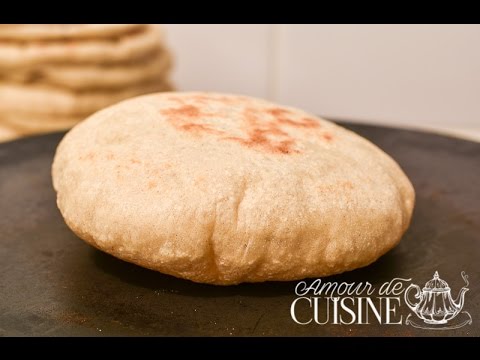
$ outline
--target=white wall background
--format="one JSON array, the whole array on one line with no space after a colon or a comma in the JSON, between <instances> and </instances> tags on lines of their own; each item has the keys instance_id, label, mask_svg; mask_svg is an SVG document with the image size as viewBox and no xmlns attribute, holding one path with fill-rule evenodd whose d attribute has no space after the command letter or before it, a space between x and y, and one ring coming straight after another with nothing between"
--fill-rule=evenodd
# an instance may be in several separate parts
<instances>
[{"instance_id":1,"label":"white wall background","mask_svg":"<svg viewBox=\"0 0 480 360\"><path fill-rule=\"evenodd\" d=\"M208 90L248 94L303 108L326 117L333 117L387 125L445 129L469 136L480 135L480 25L166 25L168 40L177 58L174 79L181 90Z\"/></svg>"}]
</instances>

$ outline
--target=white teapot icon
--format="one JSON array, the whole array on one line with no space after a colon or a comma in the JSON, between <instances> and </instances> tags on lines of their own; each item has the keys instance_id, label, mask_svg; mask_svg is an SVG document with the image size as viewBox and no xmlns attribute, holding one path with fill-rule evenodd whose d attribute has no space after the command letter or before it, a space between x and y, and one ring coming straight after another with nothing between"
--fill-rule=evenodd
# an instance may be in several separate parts
<instances>
[{"instance_id":1,"label":"white teapot icon","mask_svg":"<svg viewBox=\"0 0 480 360\"><path fill-rule=\"evenodd\" d=\"M439 278L438 270L436 271L432 279L427 282L422 290L415 284L411 284L406 290L404 296L406 303L415 314L427 324L444 324L453 319L460 313L463 307L464 303L465 294L468 290L468 277L463 271L461 274L466 284L460 291L455 301L451 296L451 290L447 282ZM415 298L420 300L415 304L411 302L408 295L412 289L416 289Z\"/></svg>"}]
</instances>

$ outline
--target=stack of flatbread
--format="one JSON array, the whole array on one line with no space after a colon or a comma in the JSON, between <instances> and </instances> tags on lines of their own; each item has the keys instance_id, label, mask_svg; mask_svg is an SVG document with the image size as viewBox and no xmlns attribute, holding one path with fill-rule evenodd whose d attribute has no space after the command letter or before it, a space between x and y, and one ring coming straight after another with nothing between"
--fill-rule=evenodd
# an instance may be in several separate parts
<instances>
[{"instance_id":1,"label":"stack of flatbread","mask_svg":"<svg viewBox=\"0 0 480 360\"><path fill-rule=\"evenodd\" d=\"M68 129L97 110L127 98L146 93L171 90L171 86L168 79L172 61L159 26L140 24L11 24L0 25L0 141L27 135Z\"/></svg>"}]
</instances>

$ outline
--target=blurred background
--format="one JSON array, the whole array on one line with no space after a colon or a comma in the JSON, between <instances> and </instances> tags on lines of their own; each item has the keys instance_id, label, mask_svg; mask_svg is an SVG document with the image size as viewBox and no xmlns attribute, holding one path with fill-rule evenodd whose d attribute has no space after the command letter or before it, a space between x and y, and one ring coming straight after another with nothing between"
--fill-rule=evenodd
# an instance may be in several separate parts
<instances>
[{"instance_id":1,"label":"blurred background","mask_svg":"<svg viewBox=\"0 0 480 360\"><path fill-rule=\"evenodd\" d=\"M302 108L325 117L393 126L420 128L456 135L480 141L480 25L246 25L166 25L167 40L175 55L174 82L180 90L207 90L240 93L261 97Z\"/></svg>"}]
</instances>

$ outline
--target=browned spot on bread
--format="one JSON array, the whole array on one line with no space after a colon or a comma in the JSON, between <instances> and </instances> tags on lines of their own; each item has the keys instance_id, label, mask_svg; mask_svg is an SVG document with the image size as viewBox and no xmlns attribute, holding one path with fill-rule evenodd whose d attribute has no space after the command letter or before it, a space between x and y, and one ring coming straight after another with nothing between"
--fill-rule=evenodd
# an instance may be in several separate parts
<instances>
[{"instance_id":1,"label":"browned spot on bread","mask_svg":"<svg viewBox=\"0 0 480 360\"><path fill-rule=\"evenodd\" d=\"M200 123L198 120L221 115L213 113L201 111L202 105L196 106L184 101L180 106L162 110L161 113L167 117L167 121L173 125L176 129L198 136L207 134L217 136L224 140L236 142L247 147L252 148L266 152L280 154L291 154L300 152L296 147L296 143L295 138L290 135L285 126L303 129L313 129L321 127L319 123L315 118L304 117L300 119L292 117L293 113L290 109L278 107L265 110L261 110L247 106L243 111L244 125L241 129L246 133L246 136L240 136L230 135L223 130L217 129L213 125L205 123ZM211 96L203 94L191 96L190 100L197 104L205 104L213 101L225 103L238 103L238 97L222 96ZM265 119L265 113L270 114L273 119ZM169 99L176 101L175 95L171 95ZM326 141L331 141L331 137L324 137Z\"/></svg>"},{"instance_id":2,"label":"browned spot on bread","mask_svg":"<svg viewBox=\"0 0 480 360\"><path fill-rule=\"evenodd\" d=\"M287 114L291 113L291 111L285 108L273 108L266 111L275 117L285 116Z\"/></svg>"},{"instance_id":3,"label":"browned spot on bread","mask_svg":"<svg viewBox=\"0 0 480 360\"><path fill-rule=\"evenodd\" d=\"M222 135L223 131L218 130L211 127L205 124L191 123L185 123L185 124L178 126L178 128L184 131L191 132L198 134L202 133L202 132L211 134L216 135Z\"/></svg>"},{"instance_id":4,"label":"browned spot on bread","mask_svg":"<svg viewBox=\"0 0 480 360\"><path fill-rule=\"evenodd\" d=\"M302 128L319 128L320 126L319 122L312 118L305 117L299 120L295 120L287 116L292 113L290 110L283 108L273 108L266 111L274 117L275 121L279 124Z\"/></svg>"},{"instance_id":5,"label":"browned spot on bread","mask_svg":"<svg viewBox=\"0 0 480 360\"><path fill-rule=\"evenodd\" d=\"M235 141L241 144L250 148L255 148L267 152L271 153L284 154L299 153L299 151L293 148L294 142L293 140L273 141L268 139L261 131L255 129L248 138L232 137L227 137L223 139L228 140Z\"/></svg>"},{"instance_id":6,"label":"browned spot on bread","mask_svg":"<svg viewBox=\"0 0 480 360\"><path fill-rule=\"evenodd\" d=\"M150 180L147 185L148 189L150 190L156 187L157 185L157 184L154 180Z\"/></svg>"},{"instance_id":7,"label":"browned spot on bread","mask_svg":"<svg viewBox=\"0 0 480 360\"><path fill-rule=\"evenodd\" d=\"M266 125L266 129L264 130L263 131L272 135L289 137L288 133L284 131L280 128L274 124L273 124L270 123Z\"/></svg>"},{"instance_id":8,"label":"browned spot on bread","mask_svg":"<svg viewBox=\"0 0 480 360\"><path fill-rule=\"evenodd\" d=\"M287 109L283 108L273 108L267 111L270 114L275 118L275 122L280 125L285 125L294 127L298 128L311 129L317 129L321 127L320 123L316 119L308 117L304 117L299 120L295 120L287 116L291 111ZM321 134L321 138L328 142L332 142L333 138L332 134L328 133Z\"/></svg>"},{"instance_id":9,"label":"browned spot on bread","mask_svg":"<svg viewBox=\"0 0 480 360\"><path fill-rule=\"evenodd\" d=\"M201 135L205 133L215 135L221 135L224 133L222 131L213 128L207 124L204 124L193 122L196 118L199 118L207 116L213 116L214 114L203 112L197 107L193 105L185 104L179 107L162 110L161 112L168 117L167 121L171 123L177 129L197 135Z\"/></svg>"},{"instance_id":10,"label":"browned spot on bread","mask_svg":"<svg viewBox=\"0 0 480 360\"><path fill-rule=\"evenodd\" d=\"M141 161L137 159L133 158L131 158L130 161L130 163L135 164L141 164Z\"/></svg>"},{"instance_id":11,"label":"browned spot on bread","mask_svg":"<svg viewBox=\"0 0 480 360\"><path fill-rule=\"evenodd\" d=\"M329 141L329 142L333 140L333 136L329 133L325 133L321 136L326 140Z\"/></svg>"},{"instance_id":12,"label":"browned spot on bread","mask_svg":"<svg viewBox=\"0 0 480 360\"><path fill-rule=\"evenodd\" d=\"M281 141L277 146L277 151L284 154L295 153L299 153L299 151L292 148L294 144L294 141L292 140L283 140L285 141Z\"/></svg>"},{"instance_id":13,"label":"browned spot on bread","mask_svg":"<svg viewBox=\"0 0 480 360\"><path fill-rule=\"evenodd\" d=\"M302 128L318 128L319 126L314 120L313 123L310 119L294 120L287 118L277 118L278 123L290 126Z\"/></svg>"},{"instance_id":14,"label":"browned spot on bread","mask_svg":"<svg viewBox=\"0 0 480 360\"><path fill-rule=\"evenodd\" d=\"M295 143L294 139L286 132L273 123L260 124L258 120L259 112L255 109L246 108L244 112L244 115L247 125L248 138L232 137L226 137L223 139L235 141L245 146L271 153L284 154L299 153L299 150L294 149Z\"/></svg>"},{"instance_id":15,"label":"browned spot on bread","mask_svg":"<svg viewBox=\"0 0 480 360\"><path fill-rule=\"evenodd\" d=\"M89 152L85 154L80 156L79 159L82 160L90 160L90 161L94 159L96 156L94 152L90 151Z\"/></svg>"},{"instance_id":16,"label":"browned spot on bread","mask_svg":"<svg viewBox=\"0 0 480 360\"><path fill-rule=\"evenodd\" d=\"M354 187L355 186L351 183L353 182L347 181L346 180L343 184L344 187L348 189L353 189Z\"/></svg>"},{"instance_id":17,"label":"browned spot on bread","mask_svg":"<svg viewBox=\"0 0 480 360\"><path fill-rule=\"evenodd\" d=\"M191 105L182 105L181 107L175 108L165 109L161 111L164 115L168 116L189 117L197 117L201 116L202 113L198 107Z\"/></svg>"}]
</instances>

